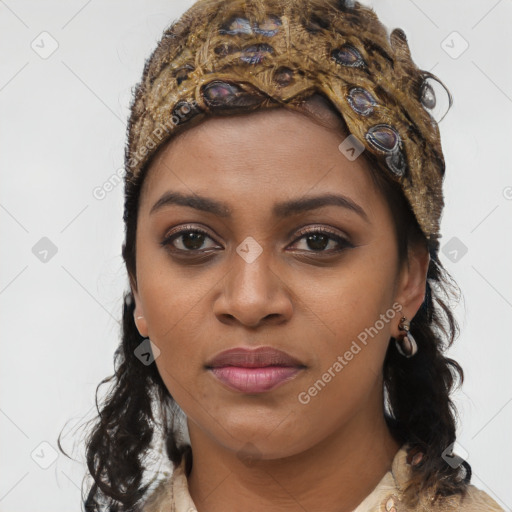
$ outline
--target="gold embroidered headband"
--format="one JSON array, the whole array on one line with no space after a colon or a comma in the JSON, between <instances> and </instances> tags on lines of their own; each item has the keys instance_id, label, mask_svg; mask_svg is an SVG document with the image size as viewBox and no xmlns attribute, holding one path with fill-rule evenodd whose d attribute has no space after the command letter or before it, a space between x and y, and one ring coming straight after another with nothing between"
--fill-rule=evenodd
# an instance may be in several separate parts
<instances>
[{"instance_id":1,"label":"gold embroidered headband","mask_svg":"<svg viewBox=\"0 0 512 512\"><path fill-rule=\"evenodd\" d=\"M437 122L432 113L437 101L430 79L440 82L434 75L417 67L412 61L405 33L400 29L393 30L390 37L372 9L349 0L199 0L164 32L163 37L145 65L141 82L137 86L131 108L125 157L127 197L141 179L145 165L160 146L193 118L199 120L206 115L252 110L284 104L298 105L314 93L324 94L341 113L356 145L378 157L385 172L400 185L431 247L438 247L440 219L444 203L442 189L445 166Z\"/></svg>"}]
</instances>

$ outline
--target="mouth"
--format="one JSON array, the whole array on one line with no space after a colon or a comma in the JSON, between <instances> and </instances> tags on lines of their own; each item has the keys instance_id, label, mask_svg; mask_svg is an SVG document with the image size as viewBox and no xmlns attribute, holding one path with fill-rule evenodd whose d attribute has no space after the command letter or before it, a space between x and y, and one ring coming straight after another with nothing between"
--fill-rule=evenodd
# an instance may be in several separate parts
<instances>
[{"instance_id":1,"label":"mouth","mask_svg":"<svg viewBox=\"0 0 512 512\"><path fill-rule=\"evenodd\" d=\"M295 358L285 352L269 347L260 347L256 349L250 349L239 347L222 352L212 359L205 367L218 380L230 389L245 393L262 393L276 388L297 376L306 366Z\"/></svg>"},{"instance_id":2,"label":"mouth","mask_svg":"<svg viewBox=\"0 0 512 512\"><path fill-rule=\"evenodd\" d=\"M231 389L245 393L262 393L274 389L295 377L304 368L294 367L285 367L275 366L252 368L242 367L226 366L224 367L211 368L210 370L215 377Z\"/></svg>"}]
</instances>

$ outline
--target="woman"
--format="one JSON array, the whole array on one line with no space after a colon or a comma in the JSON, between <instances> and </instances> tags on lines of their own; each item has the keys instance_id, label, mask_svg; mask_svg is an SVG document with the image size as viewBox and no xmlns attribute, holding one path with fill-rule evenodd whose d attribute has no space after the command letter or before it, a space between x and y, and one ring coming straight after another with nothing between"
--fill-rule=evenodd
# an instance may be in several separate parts
<instances>
[{"instance_id":1,"label":"woman","mask_svg":"<svg viewBox=\"0 0 512 512\"><path fill-rule=\"evenodd\" d=\"M434 110L437 102L431 82L436 77L414 66L404 33L398 28L389 36L372 11L355 2L331 0L200 0L167 30L146 65L131 108L126 156L125 211L126 239L122 249L130 281L123 313L123 340L118 352L113 386L87 443L88 466L94 481L85 504L87 510L164 510L214 512L230 510L308 511L503 510L487 494L470 484L471 467L453 452L456 430L450 391L463 374L458 364L442 354L456 336L457 326L445 298L451 291L449 277L438 258L444 162ZM174 472L148 482L149 455L160 434Z\"/></svg>"}]
</instances>

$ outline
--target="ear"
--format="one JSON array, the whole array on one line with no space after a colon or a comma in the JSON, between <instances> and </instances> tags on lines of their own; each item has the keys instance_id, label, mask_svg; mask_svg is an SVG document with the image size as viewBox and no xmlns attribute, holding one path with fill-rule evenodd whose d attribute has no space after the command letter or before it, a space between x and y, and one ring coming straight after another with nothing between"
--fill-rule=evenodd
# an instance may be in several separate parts
<instances>
[{"instance_id":1,"label":"ear","mask_svg":"<svg viewBox=\"0 0 512 512\"><path fill-rule=\"evenodd\" d=\"M402 266L398 280L395 301L402 305L401 315L406 317L410 321L412 320L421 306L425 299L427 274L430 261L430 256L426 242L422 240L409 245L407 261ZM399 332L398 325L395 324L393 336L398 336Z\"/></svg>"},{"instance_id":2,"label":"ear","mask_svg":"<svg viewBox=\"0 0 512 512\"><path fill-rule=\"evenodd\" d=\"M147 339L148 335L148 330L147 323L144 312L141 299L136 285L131 281L131 289L135 304L134 313L134 321L137 328L141 336Z\"/></svg>"}]
</instances>

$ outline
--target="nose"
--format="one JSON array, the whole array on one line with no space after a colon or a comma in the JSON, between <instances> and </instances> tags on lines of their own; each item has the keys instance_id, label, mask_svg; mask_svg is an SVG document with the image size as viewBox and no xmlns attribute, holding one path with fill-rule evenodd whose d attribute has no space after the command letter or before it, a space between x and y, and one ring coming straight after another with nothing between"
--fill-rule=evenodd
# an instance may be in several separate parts
<instances>
[{"instance_id":1,"label":"nose","mask_svg":"<svg viewBox=\"0 0 512 512\"><path fill-rule=\"evenodd\" d=\"M279 274L276 265L271 263L271 255L264 252L251 262L245 260L238 253L234 253L231 268L221 283L222 288L214 304L214 312L219 321L228 324L240 323L247 327L255 328L263 324L269 324L278 325L289 320L293 312L292 296L290 287Z\"/></svg>"}]
</instances>

